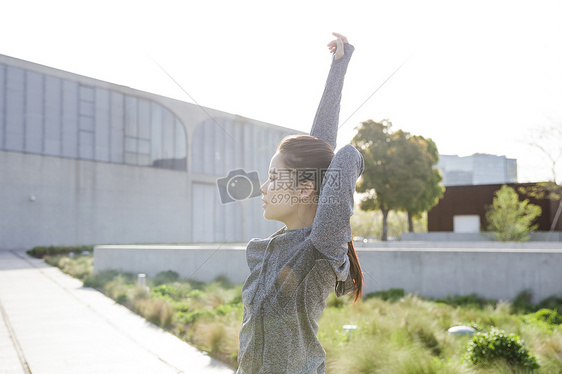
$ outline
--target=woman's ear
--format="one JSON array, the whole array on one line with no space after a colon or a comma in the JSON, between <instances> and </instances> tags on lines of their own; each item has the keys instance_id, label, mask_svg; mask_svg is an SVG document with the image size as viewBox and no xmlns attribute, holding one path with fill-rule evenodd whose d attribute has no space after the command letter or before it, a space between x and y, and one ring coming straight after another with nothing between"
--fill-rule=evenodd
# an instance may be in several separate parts
<instances>
[{"instance_id":1,"label":"woman's ear","mask_svg":"<svg viewBox=\"0 0 562 374\"><path fill-rule=\"evenodd\" d=\"M314 194L314 185L311 181L307 181L299 184L299 197L302 199L311 198Z\"/></svg>"}]
</instances>

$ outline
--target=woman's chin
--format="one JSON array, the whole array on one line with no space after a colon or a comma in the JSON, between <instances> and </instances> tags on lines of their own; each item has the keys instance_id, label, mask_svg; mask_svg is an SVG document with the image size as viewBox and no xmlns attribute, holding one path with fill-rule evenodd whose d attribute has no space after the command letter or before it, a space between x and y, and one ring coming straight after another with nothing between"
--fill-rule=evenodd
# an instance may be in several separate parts
<instances>
[{"instance_id":1,"label":"woman's chin","mask_svg":"<svg viewBox=\"0 0 562 374\"><path fill-rule=\"evenodd\" d=\"M268 215L267 212L264 212L264 215L263 215L266 220L271 220L276 221L276 219L275 218Z\"/></svg>"},{"instance_id":2,"label":"woman's chin","mask_svg":"<svg viewBox=\"0 0 562 374\"><path fill-rule=\"evenodd\" d=\"M265 209L263 213L263 217L267 220L271 220L271 218L268 213L266 209Z\"/></svg>"},{"instance_id":3,"label":"woman's chin","mask_svg":"<svg viewBox=\"0 0 562 374\"><path fill-rule=\"evenodd\" d=\"M263 217L267 220L273 221L277 221L282 222L279 219L274 216L272 216L270 212L269 212L266 210L268 209L264 210Z\"/></svg>"}]
</instances>

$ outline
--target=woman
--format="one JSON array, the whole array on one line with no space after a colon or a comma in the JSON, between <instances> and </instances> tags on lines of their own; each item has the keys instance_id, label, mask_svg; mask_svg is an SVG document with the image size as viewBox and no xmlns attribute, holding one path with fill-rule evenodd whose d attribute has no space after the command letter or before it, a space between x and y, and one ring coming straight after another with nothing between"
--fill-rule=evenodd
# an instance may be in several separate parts
<instances>
[{"instance_id":1,"label":"woman","mask_svg":"<svg viewBox=\"0 0 562 374\"><path fill-rule=\"evenodd\" d=\"M337 297L353 291L356 301L361 295L363 278L351 238L350 218L353 213L353 198L356 182L364 167L362 155L352 146L348 145L335 152L341 93L346 69L354 49L341 34L334 33L335 39L328 44L333 59L325 89L309 136L288 136L282 140L270 163L269 178L259 189L263 195L265 219L282 221L286 226L265 239L252 239L247 246L247 257L250 273L242 289L244 316L241 331L237 374L274 373L324 373L325 352L316 337L319 319L325 306L325 300L331 290L335 289Z\"/></svg>"}]
</instances>

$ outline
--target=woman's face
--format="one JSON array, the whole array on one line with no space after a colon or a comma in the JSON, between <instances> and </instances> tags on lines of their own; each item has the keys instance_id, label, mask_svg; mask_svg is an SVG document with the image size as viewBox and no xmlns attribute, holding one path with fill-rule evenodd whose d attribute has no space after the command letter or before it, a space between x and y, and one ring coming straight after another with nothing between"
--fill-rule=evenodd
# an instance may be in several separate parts
<instances>
[{"instance_id":1,"label":"woman's face","mask_svg":"<svg viewBox=\"0 0 562 374\"><path fill-rule=\"evenodd\" d=\"M264 219L280 221L284 223L289 227L292 222L297 218L299 198L295 188L294 177L294 172L287 168L283 163L281 154L278 151L271 159L267 181L261 185L260 190L263 196L262 201L264 201Z\"/></svg>"}]
</instances>

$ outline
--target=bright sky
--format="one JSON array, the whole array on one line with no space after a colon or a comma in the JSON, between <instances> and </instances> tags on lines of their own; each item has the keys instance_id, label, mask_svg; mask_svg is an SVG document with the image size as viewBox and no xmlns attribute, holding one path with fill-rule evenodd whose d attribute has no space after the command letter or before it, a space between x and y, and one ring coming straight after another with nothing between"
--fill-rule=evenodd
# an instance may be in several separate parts
<instances>
[{"instance_id":1,"label":"bright sky","mask_svg":"<svg viewBox=\"0 0 562 374\"><path fill-rule=\"evenodd\" d=\"M348 143L354 135L354 128L367 119L389 119L395 128L434 139L441 154L469 155L475 153L487 153L517 158L520 182L550 179L550 166L535 149L527 145L533 130L552 125L562 126L562 2L558 1L315 1L167 1L110 0L84 1L4 0L0 14L0 53L126 86L192 102L156 65L155 60L166 69L198 103L204 106L304 131L309 131L329 67L330 56L326 46L333 30L346 35L356 49L346 77L340 119L347 122L340 128L339 146ZM369 100L357 110L391 73L408 58L408 62ZM562 176L562 161L557 176Z\"/></svg>"}]
</instances>

